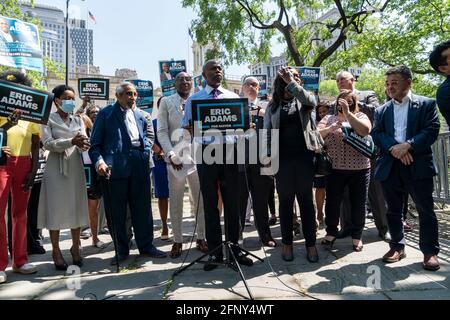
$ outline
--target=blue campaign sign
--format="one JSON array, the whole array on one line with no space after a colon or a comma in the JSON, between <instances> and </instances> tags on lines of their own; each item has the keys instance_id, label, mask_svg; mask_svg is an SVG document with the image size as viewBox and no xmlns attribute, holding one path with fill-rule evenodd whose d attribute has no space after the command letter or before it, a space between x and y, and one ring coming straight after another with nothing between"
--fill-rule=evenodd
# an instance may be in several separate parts
<instances>
[{"instance_id":1,"label":"blue campaign sign","mask_svg":"<svg viewBox=\"0 0 450 320\"><path fill-rule=\"evenodd\" d=\"M319 89L320 77L321 68L304 67L300 67L299 70L300 76L304 84L304 88L309 91L318 91Z\"/></svg>"},{"instance_id":2,"label":"blue campaign sign","mask_svg":"<svg viewBox=\"0 0 450 320\"><path fill-rule=\"evenodd\" d=\"M196 93L200 91L206 87L206 82L203 76L201 75L194 77L194 93Z\"/></svg>"},{"instance_id":3,"label":"blue campaign sign","mask_svg":"<svg viewBox=\"0 0 450 320\"><path fill-rule=\"evenodd\" d=\"M163 96L169 96L176 93L175 84L175 77L181 72L186 72L187 68L186 67L186 61L184 60L174 61L176 60L168 60L164 61L160 61L159 63L160 77L161 85Z\"/></svg>"},{"instance_id":4,"label":"blue campaign sign","mask_svg":"<svg viewBox=\"0 0 450 320\"><path fill-rule=\"evenodd\" d=\"M25 69L33 71L43 72L44 68L38 28L36 25L16 19L0 16L0 65L21 69Z\"/></svg>"},{"instance_id":5,"label":"blue campaign sign","mask_svg":"<svg viewBox=\"0 0 450 320\"><path fill-rule=\"evenodd\" d=\"M138 108L142 109L147 112L152 113L154 102L153 88L153 84L151 81L145 80L125 80L132 83L135 85L138 94L138 98L136 103Z\"/></svg>"},{"instance_id":6,"label":"blue campaign sign","mask_svg":"<svg viewBox=\"0 0 450 320\"><path fill-rule=\"evenodd\" d=\"M92 173L92 166L84 166L84 170L86 181L86 187L89 188L92 186L92 178L93 180Z\"/></svg>"},{"instance_id":7,"label":"blue campaign sign","mask_svg":"<svg viewBox=\"0 0 450 320\"><path fill-rule=\"evenodd\" d=\"M260 87L260 90L258 96L259 99L265 100L267 99L268 91L268 84L267 75L252 75L249 77L253 77L257 79L259 83Z\"/></svg>"},{"instance_id":8,"label":"blue campaign sign","mask_svg":"<svg viewBox=\"0 0 450 320\"><path fill-rule=\"evenodd\" d=\"M247 130L250 126L250 120L248 104L248 99L244 98L245 99L223 99L201 100L192 100L192 111L194 124L197 124L200 131L204 131L210 129L217 129L223 131L231 129L240 129Z\"/></svg>"}]
</instances>

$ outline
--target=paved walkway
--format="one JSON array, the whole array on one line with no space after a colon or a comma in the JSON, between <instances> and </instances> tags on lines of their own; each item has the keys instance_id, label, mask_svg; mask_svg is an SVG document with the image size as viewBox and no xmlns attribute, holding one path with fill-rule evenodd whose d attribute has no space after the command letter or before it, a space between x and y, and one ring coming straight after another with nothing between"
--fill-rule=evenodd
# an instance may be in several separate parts
<instances>
[{"instance_id":1,"label":"paved walkway","mask_svg":"<svg viewBox=\"0 0 450 320\"><path fill-rule=\"evenodd\" d=\"M321 299L348 299L352 300L371 299L383 300L392 299L450 299L450 221L440 217L440 228L442 250L440 255L441 269L437 272L424 271L421 266L422 256L418 248L418 240L417 225L412 233L407 234L407 258L396 264L386 265L379 260L388 249L388 245L378 239L373 221L367 220L367 229L364 233L364 250L360 253L352 252L351 238L336 240L334 252L327 252L318 245L320 260L319 264L309 264L305 257L304 241L300 237L296 238L294 250L295 258L293 262L287 263L281 260L280 247L262 250L255 229L250 226L245 233L244 247L256 255L265 259L264 263L258 262L252 267L242 267L254 299L297 299L302 300ZM0 285L0 299L21 299L54 300L58 299L163 300L230 300L247 299L247 292L238 274L232 270L222 267L207 273L202 270L202 265L196 264L173 279L172 274L182 265L182 258L174 260L169 258L158 260L139 256L137 250L133 250L129 259L124 263L123 268L119 274L108 264L115 253L109 236L102 234L101 239L109 244L105 249L100 250L89 246L90 240L83 241L85 263L80 276L69 277L62 272L55 271L51 257L49 241L46 237L45 247L48 253L41 256L31 256L30 260L37 265L39 273L29 276L18 275L7 269L8 283ZM171 241L160 241L159 221L155 214L155 245L168 253L171 248ZM63 231L62 236L62 251L68 262L72 261L69 251L71 244L69 231ZM186 234L184 248L188 248L190 239L189 234L193 229L193 219L185 216L185 230ZM271 230L280 244L280 225L275 225ZM187 258L188 263L201 255L199 252L193 249ZM324 230L320 230L319 240L325 235ZM447 212L444 216L450 216Z\"/></svg>"}]
</instances>

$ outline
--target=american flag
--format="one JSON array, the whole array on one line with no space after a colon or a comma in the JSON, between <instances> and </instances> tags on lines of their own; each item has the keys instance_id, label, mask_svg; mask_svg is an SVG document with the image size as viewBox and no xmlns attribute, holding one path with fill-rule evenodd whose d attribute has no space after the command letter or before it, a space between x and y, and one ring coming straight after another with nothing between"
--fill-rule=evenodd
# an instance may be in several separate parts
<instances>
[{"instance_id":1,"label":"american flag","mask_svg":"<svg viewBox=\"0 0 450 320\"><path fill-rule=\"evenodd\" d=\"M89 11L88 12L89 16L94 22L95 23L96 23L96 19L94 15Z\"/></svg>"}]
</instances>

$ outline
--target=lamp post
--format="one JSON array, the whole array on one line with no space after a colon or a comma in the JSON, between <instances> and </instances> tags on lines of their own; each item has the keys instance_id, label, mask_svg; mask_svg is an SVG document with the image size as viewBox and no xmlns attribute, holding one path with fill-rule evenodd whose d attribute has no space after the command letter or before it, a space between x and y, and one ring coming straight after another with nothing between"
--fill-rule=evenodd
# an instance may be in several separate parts
<instances>
[{"instance_id":1,"label":"lamp post","mask_svg":"<svg viewBox=\"0 0 450 320\"><path fill-rule=\"evenodd\" d=\"M70 0L66 0L66 17L65 21L66 37L65 41L66 41L65 45L66 45L66 78L65 82L67 86L69 82L69 36L70 38L69 31L69 8ZM81 0L84 1L86 0Z\"/></svg>"},{"instance_id":2,"label":"lamp post","mask_svg":"<svg viewBox=\"0 0 450 320\"><path fill-rule=\"evenodd\" d=\"M68 54L69 48L69 26L68 22L69 16L69 6L70 0L66 0L66 10L65 29L66 35L65 39L66 43L65 42L66 48L66 73L65 82L66 86L68 85L69 81L69 52Z\"/></svg>"}]
</instances>

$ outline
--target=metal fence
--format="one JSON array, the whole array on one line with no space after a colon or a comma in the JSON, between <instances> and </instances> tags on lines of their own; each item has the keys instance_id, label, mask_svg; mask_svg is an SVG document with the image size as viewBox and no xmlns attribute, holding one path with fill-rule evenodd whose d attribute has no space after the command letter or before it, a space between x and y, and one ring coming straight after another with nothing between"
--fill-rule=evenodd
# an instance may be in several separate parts
<instances>
[{"instance_id":1,"label":"metal fence","mask_svg":"<svg viewBox=\"0 0 450 320\"><path fill-rule=\"evenodd\" d=\"M450 158L450 132L446 132L439 135L438 139L432 148L433 148L434 159L438 170L438 175L435 177L434 182L435 191L433 195L435 202L441 203L450 204L450 174L449 170Z\"/></svg>"}]
</instances>

